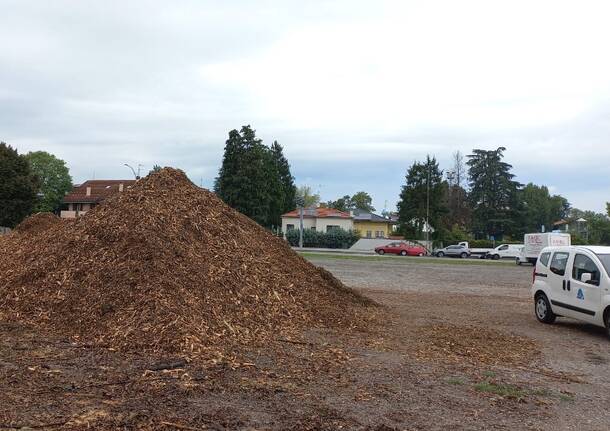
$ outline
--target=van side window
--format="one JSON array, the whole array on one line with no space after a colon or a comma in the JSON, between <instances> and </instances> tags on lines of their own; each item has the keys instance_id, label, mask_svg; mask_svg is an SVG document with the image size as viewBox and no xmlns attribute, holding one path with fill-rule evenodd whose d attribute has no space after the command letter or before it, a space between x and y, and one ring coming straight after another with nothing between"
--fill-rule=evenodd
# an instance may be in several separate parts
<instances>
[{"instance_id":1,"label":"van side window","mask_svg":"<svg viewBox=\"0 0 610 431\"><path fill-rule=\"evenodd\" d=\"M539 259L541 263L545 266L548 266L548 264L550 256L550 252L544 252L546 253L542 253Z\"/></svg>"},{"instance_id":2,"label":"van side window","mask_svg":"<svg viewBox=\"0 0 610 431\"><path fill-rule=\"evenodd\" d=\"M554 273L561 276L565 275L565 270L567 265L567 261L570 253L560 252L556 252L553 256L550 265L550 270Z\"/></svg>"},{"instance_id":3,"label":"van side window","mask_svg":"<svg viewBox=\"0 0 610 431\"><path fill-rule=\"evenodd\" d=\"M508 245L504 245L502 246L497 250L501 251L506 250L510 247Z\"/></svg>"},{"instance_id":4,"label":"van side window","mask_svg":"<svg viewBox=\"0 0 610 431\"><path fill-rule=\"evenodd\" d=\"M600 271L592 260L587 256L580 254L576 254L574 261L572 272L572 278L575 280L581 280L582 274L589 273L591 274L591 284L599 285L600 277Z\"/></svg>"}]
</instances>

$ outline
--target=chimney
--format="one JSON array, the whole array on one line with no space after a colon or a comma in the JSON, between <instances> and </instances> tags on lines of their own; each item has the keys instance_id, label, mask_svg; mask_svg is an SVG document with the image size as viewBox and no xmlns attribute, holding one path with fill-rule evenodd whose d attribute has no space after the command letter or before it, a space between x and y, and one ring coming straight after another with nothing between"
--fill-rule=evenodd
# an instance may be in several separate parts
<instances>
[{"instance_id":1,"label":"chimney","mask_svg":"<svg viewBox=\"0 0 610 431\"><path fill-rule=\"evenodd\" d=\"M124 183L120 183L119 186L118 190L120 191L118 192L123 192L124 185L122 184Z\"/></svg>"},{"instance_id":2,"label":"chimney","mask_svg":"<svg viewBox=\"0 0 610 431\"><path fill-rule=\"evenodd\" d=\"M349 213L350 217L354 217L354 210L349 210Z\"/></svg>"},{"instance_id":3,"label":"chimney","mask_svg":"<svg viewBox=\"0 0 610 431\"><path fill-rule=\"evenodd\" d=\"M86 191L86 196L91 196L91 187L89 186L87 186Z\"/></svg>"}]
</instances>

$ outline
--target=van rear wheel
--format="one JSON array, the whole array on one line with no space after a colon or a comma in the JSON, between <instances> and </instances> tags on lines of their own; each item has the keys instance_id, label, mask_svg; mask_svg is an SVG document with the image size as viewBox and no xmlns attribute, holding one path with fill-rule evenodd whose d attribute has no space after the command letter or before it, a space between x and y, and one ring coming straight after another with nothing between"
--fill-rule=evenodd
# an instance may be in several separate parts
<instances>
[{"instance_id":1,"label":"van rear wheel","mask_svg":"<svg viewBox=\"0 0 610 431\"><path fill-rule=\"evenodd\" d=\"M610 338L610 311L607 311L606 313L605 322L607 334L608 338Z\"/></svg>"},{"instance_id":2,"label":"van rear wheel","mask_svg":"<svg viewBox=\"0 0 610 431\"><path fill-rule=\"evenodd\" d=\"M553 312L550 305L548 299L545 294L541 293L536 296L535 301L535 313L538 320L543 323L550 324L554 323L556 316Z\"/></svg>"}]
</instances>

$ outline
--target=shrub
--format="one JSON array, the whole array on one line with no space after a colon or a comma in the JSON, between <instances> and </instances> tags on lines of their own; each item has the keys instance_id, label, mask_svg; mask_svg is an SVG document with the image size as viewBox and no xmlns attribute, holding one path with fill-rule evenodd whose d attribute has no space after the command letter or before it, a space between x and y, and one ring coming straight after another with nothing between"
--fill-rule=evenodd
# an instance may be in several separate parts
<instances>
[{"instance_id":1,"label":"shrub","mask_svg":"<svg viewBox=\"0 0 610 431\"><path fill-rule=\"evenodd\" d=\"M324 233L308 229L304 229L303 234L303 246L310 248L337 248L347 249L357 242L360 237L356 231L339 229ZM298 246L299 242L299 229L294 229L286 232L286 238L291 246Z\"/></svg>"}]
</instances>

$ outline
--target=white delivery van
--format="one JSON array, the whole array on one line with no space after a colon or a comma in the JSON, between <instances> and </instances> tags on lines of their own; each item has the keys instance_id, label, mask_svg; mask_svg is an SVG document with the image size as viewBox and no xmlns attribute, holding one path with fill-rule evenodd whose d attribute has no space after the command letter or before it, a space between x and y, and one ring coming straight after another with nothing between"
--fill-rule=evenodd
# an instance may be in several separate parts
<instances>
[{"instance_id":1,"label":"white delivery van","mask_svg":"<svg viewBox=\"0 0 610 431\"><path fill-rule=\"evenodd\" d=\"M524 245L520 256L516 257L516 263L519 265L527 262L535 265L538 258L543 248L550 246L571 246L571 236L567 233L562 233L552 232L550 233L533 233L524 235Z\"/></svg>"},{"instance_id":2,"label":"white delivery van","mask_svg":"<svg viewBox=\"0 0 610 431\"><path fill-rule=\"evenodd\" d=\"M503 258L508 258L515 259L519 257L524 246L523 244L502 244L487 253L486 258L491 259L497 260Z\"/></svg>"},{"instance_id":3,"label":"white delivery van","mask_svg":"<svg viewBox=\"0 0 610 431\"><path fill-rule=\"evenodd\" d=\"M605 327L610 337L610 247L574 246L544 247L535 266L531 293L534 300L534 308L537 319L543 323L553 323L557 317L569 317L600 326Z\"/></svg>"}]
</instances>

